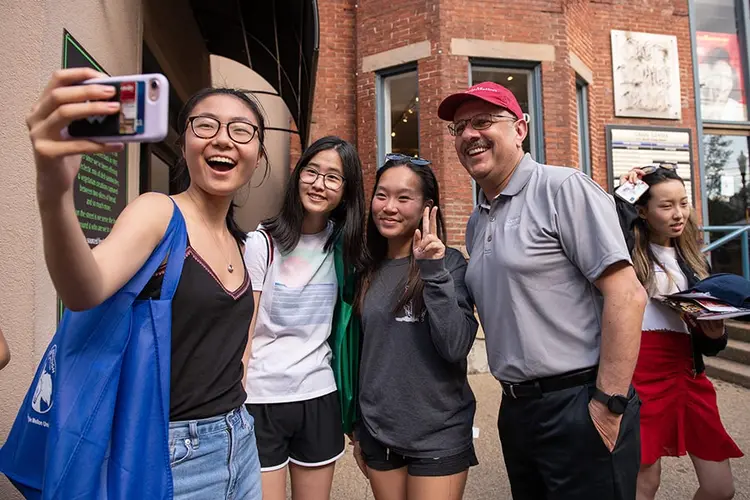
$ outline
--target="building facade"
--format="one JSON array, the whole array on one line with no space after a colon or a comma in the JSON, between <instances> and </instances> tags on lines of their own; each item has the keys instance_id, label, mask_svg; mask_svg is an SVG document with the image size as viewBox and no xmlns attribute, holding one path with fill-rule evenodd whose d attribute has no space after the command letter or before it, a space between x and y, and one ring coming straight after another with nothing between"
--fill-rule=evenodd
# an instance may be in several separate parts
<instances>
[{"instance_id":1,"label":"building facade","mask_svg":"<svg viewBox=\"0 0 750 500\"><path fill-rule=\"evenodd\" d=\"M357 143L370 190L375 171L388 151L416 154L432 160L441 184L450 243L462 245L465 224L476 200L476 187L458 162L446 124L437 118L437 106L444 96L483 81L496 81L512 89L531 121L525 149L539 162L581 168L611 193L620 175L632 167L660 161L675 162L693 197L693 203L703 225L746 224L747 200L745 185L750 127L748 119L748 3L744 0L535 0L518 3L506 1L408 0L319 0L320 50L310 140L332 132ZM723 270L739 271L739 242L713 253L714 265Z\"/></svg>"}]
</instances>

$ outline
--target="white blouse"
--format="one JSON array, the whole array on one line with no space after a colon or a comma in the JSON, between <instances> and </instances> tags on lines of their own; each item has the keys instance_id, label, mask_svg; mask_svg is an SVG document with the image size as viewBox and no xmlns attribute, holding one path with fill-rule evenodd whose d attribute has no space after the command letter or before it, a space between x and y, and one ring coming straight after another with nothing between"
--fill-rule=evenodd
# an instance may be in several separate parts
<instances>
[{"instance_id":1,"label":"white blouse","mask_svg":"<svg viewBox=\"0 0 750 500\"><path fill-rule=\"evenodd\" d=\"M661 295L667 295L687 289L687 280L678 263L676 249L672 247L665 247L651 243L650 246L656 258L662 263L668 274L659 266L654 263L653 269L657 293ZM646 307L643 321L642 330L646 331L655 330L667 330L688 333L687 327L676 311L651 298Z\"/></svg>"}]
</instances>

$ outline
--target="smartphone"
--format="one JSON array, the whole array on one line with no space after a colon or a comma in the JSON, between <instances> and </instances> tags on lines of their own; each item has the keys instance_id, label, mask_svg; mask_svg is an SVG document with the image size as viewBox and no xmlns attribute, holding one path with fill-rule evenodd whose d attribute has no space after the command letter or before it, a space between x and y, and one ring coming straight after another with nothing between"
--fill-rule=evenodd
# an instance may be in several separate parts
<instances>
[{"instance_id":1,"label":"smartphone","mask_svg":"<svg viewBox=\"0 0 750 500\"><path fill-rule=\"evenodd\" d=\"M634 184L629 181L622 184L615 190L615 194L628 203L633 204L648 190L649 186L645 182L641 182Z\"/></svg>"},{"instance_id":2,"label":"smartphone","mask_svg":"<svg viewBox=\"0 0 750 500\"><path fill-rule=\"evenodd\" d=\"M82 84L103 84L115 87L115 95L108 101L117 101L122 105L118 114L93 116L71 122L63 134L69 138L88 139L100 143L123 142L161 142L168 134L169 83L165 76L160 74L143 74L101 78L87 80Z\"/></svg>"}]
</instances>

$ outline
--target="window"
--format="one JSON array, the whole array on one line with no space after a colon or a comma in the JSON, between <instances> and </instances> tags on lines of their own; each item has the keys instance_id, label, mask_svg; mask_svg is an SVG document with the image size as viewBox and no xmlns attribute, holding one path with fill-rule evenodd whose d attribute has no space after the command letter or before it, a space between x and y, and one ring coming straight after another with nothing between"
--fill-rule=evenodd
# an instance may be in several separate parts
<instances>
[{"instance_id":1,"label":"window","mask_svg":"<svg viewBox=\"0 0 750 500\"><path fill-rule=\"evenodd\" d=\"M419 156L419 104L417 71L413 67L380 74L378 78L378 153L377 166L382 165L384 155L391 152L414 156Z\"/></svg>"},{"instance_id":2,"label":"window","mask_svg":"<svg viewBox=\"0 0 750 500\"><path fill-rule=\"evenodd\" d=\"M705 134L704 139L705 171L704 189L708 204L709 222L711 226L743 225L748 223L750 197L748 191L748 157L750 153L750 137L733 135L721 135ZM729 272L741 275L740 240L736 239L713 251L711 257L714 272ZM710 235L712 240L718 239L727 234L717 232Z\"/></svg>"},{"instance_id":3,"label":"window","mask_svg":"<svg viewBox=\"0 0 750 500\"><path fill-rule=\"evenodd\" d=\"M695 0L696 47L701 105L701 113L703 121L736 122L748 122L746 79L747 81L746 47L739 20L743 18L740 0Z\"/></svg>"},{"instance_id":4,"label":"window","mask_svg":"<svg viewBox=\"0 0 750 500\"><path fill-rule=\"evenodd\" d=\"M694 0L693 7L695 64L697 68L701 118L703 122L702 138L703 174L701 194L703 202L703 224L713 226L742 225L748 224L748 195L746 185L750 124L748 112L748 31L750 27L747 22L749 5L746 0ZM711 253L711 261L715 272L742 273L740 239L735 239ZM707 235L712 242L728 233L716 231Z\"/></svg>"},{"instance_id":5,"label":"window","mask_svg":"<svg viewBox=\"0 0 750 500\"><path fill-rule=\"evenodd\" d=\"M584 173L591 176L590 143L588 113L588 84L579 77L576 82L577 119L578 123L578 143L579 169Z\"/></svg>"},{"instance_id":6,"label":"window","mask_svg":"<svg viewBox=\"0 0 750 500\"><path fill-rule=\"evenodd\" d=\"M530 153L532 157L539 161L540 140L537 136L535 124L541 116L536 107L537 92L535 73L533 69L522 69L506 67L497 67L474 65L471 71L471 85L486 81L491 81L502 85L509 89L515 96L523 112L529 114L531 119L529 123L529 133L523 144L524 150Z\"/></svg>"},{"instance_id":7,"label":"window","mask_svg":"<svg viewBox=\"0 0 750 500\"><path fill-rule=\"evenodd\" d=\"M541 95L539 88L540 76L540 68L538 64L531 65L522 63L514 64L498 61L486 61L472 61L471 72L471 85L487 81L491 81L502 85L509 89L515 96L523 112L529 115L529 132L523 143L524 151L528 152L536 161L544 162L544 156L542 132ZM479 188L474 182L474 202L478 199Z\"/></svg>"}]
</instances>

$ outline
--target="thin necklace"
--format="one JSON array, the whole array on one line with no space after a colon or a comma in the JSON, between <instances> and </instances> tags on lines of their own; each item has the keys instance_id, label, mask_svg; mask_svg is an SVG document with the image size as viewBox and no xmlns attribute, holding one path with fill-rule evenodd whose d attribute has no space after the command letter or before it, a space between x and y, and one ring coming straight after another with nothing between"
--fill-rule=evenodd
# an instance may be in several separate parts
<instances>
[{"instance_id":1,"label":"thin necklace","mask_svg":"<svg viewBox=\"0 0 750 500\"><path fill-rule=\"evenodd\" d=\"M205 219L202 215L198 206L190 192L187 192L188 196L189 196L196 207L199 216L204 224L206 228L208 233L210 234L216 245L227 262L227 270L229 273L233 273L233 267L230 260L223 251L216 238L213 234L210 228Z\"/></svg>"}]
</instances>

